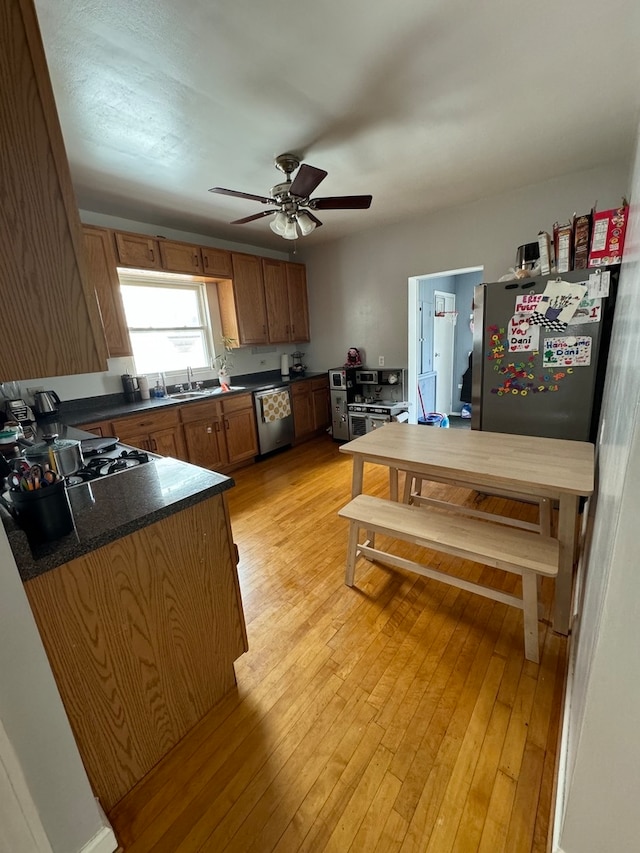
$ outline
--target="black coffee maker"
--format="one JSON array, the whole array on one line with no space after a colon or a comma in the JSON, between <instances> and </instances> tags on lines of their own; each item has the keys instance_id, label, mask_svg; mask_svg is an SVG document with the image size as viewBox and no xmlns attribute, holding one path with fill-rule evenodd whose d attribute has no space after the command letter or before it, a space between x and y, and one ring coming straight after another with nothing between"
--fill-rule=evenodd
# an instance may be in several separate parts
<instances>
[{"instance_id":1,"label":"black coffee maker","mask_svg":"<svg viewBox=\"0 0 640 853\"><path fill-rule=\"evenodd\" d=\"M140 399L138 378L129 374L123 374L121 377L123 387L125 402L135 402Z\"/></svg>"}]
</instances>

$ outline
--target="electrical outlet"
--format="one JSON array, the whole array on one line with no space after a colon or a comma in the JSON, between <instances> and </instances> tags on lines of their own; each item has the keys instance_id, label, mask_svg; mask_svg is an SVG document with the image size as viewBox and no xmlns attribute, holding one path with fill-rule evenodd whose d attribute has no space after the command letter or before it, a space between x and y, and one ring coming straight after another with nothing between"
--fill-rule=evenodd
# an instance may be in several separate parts
<instances>
[{"instance_id":1,"label":"electrical outlet","mask_svg":"<svg viewBox=\"0 0 640 853\"><path fill-rule=\"evenodd\" d=\"M382 367L384 366L385 360L384 356L379 356L379 366Z\"/></svg>"}]
</instances>

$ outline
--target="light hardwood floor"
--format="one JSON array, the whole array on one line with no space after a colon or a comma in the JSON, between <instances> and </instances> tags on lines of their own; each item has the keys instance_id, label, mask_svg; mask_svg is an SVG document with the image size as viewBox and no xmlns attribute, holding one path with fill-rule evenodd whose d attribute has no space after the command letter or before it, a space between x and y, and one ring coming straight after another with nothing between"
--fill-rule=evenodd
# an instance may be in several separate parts
<instances>
[{"instance_id":1,"label":"light hardwood floor","mask_svg":"<svg viewBox=\"0 0 640 853\"><path fill-rule=\"evenodd\" d=\"M421 577L359 560L353 590L343 585L348 525L335 514L350 498L351 461L330 438L323 437L233 474L237 486L228 494L251 650L236 663L237 686L109 815L125 853L194 853L198 851L344 853L448 853L516 853L547 850L567 642L548 627L548 608L554 591L550 580L541 585L546 618L540 623L541 665L524 660L521 611ZM511 592L520 578L436 553L432 563ZM533 507L456 489L458 499L533 521ZM365 492L387 495L386 471L365 465ZM446 496L448 486L424 485L436 497ZM400 545L404 557L417 556L418 548Z\"/></svg>"}]
</instances>

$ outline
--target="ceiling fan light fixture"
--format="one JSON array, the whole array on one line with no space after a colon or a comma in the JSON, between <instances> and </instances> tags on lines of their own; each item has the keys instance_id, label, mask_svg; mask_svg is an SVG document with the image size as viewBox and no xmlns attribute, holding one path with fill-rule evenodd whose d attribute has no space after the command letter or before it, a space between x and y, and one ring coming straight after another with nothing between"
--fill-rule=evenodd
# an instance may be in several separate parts
<instances>
[{"instance_id":1,"label":"ceiling fan light fixture","mask_svg":"<svg viewBox=\"0 0 640 853\"><path fill-rule=\"evenodd\" d=\"M298 235L295 220L291 219L287 219L287 222L282 235L285 239L292 240L297 239Z\"/></svg>"},{"instance_id":2,"label":"ceiling fan light fixture","mask_svg":"<svg viewBox=\"0 0 640 853\"><path fill-rule=\"evenodd\" d=\"M316 224L307 213L303 212L297 214L297 220L302 236L306 236L312 232L316 228Z\"/></svg>"},{"instance_id":3,"label":"ceiling fan light fixture","mask_svg":"<svg viewBox=\"0 0 640 853\"><path fill-rule=\"evenodd\" d=\"M272 231L280 236L284 236L288 220L287 216L280 210L274 217L269 224Z\"/></svg>"}]
</instances>

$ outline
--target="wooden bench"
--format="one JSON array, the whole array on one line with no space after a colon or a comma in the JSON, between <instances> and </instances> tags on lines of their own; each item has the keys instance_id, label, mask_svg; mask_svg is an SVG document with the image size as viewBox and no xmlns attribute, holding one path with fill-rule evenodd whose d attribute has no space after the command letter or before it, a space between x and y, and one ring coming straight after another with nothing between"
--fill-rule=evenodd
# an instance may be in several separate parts
<instances>
[{"instance_id":1,"label":"wooden bench","mask_svg":"<svg viewBox=\"0 0 640 853\"><path fill-rule=\"evenodd\" d=\"M360 494L337 513L350 521L345 582L349 587L354 585L356 559L360 555L399 567L518 608L523 610L525 655L528 660L539 663L538 634L538 576L556 576L558 570L559 544L557 540L534 532L468 517L455 513L445 513ZM522 576L522 598L454 576L374 547L376 532L427 548L470 560ZM358 542L360 528L365 529L367 537L363 543Z\"/></svg>"},{"instance_id":2,"label":"wooden bench","mask_svg":"<svg viewBox=\"0 0 640 853\"><path fill-rule=\"evenodd\" d=\"M538 532L547 536L551 536L551 502L547 497L534 500L538 507L538 523L533 523L463 506L455 507L457 511L472 517L495 521L505 525ZM421 476L409 471L405 475L405 482L403 494L403 502L409 504L427 506L449 510L454 509L454 504L424 496L421 494L423 480ZM492 494L518 501L531 501L531 498L520 493L512 493L504 490L500 491L493 490ZM481 487L472 487L476 491L483 495Z\"/></svg>"}]
</instances>

